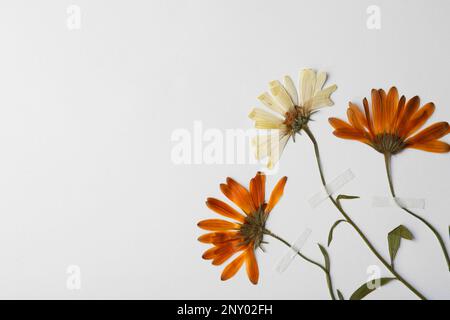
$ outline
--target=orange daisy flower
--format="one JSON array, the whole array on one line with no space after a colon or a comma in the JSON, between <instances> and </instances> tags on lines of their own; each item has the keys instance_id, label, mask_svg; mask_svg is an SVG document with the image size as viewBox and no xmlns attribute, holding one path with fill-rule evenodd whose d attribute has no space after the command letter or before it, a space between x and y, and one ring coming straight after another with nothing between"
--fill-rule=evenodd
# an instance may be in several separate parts
<instances>
[{"instance_id":1,"label":"orange daisy flower","mask_svg":"<svg viewBox=\"0 0 450 320\"><path fill-rule=\"evenodd\" d=\"M368 144L376 150L386 155L398 153L406 148L410 148L439 153L445 153L450 151L450 144L438 140L450 132L449 126L448 122L438 122L416 133L426 122L431 116L435 109L434 103L430 102L419 108L420 104L420 98L416 96L407 101L403 95L399 100L398 92L396 87L391 87L387 94L383 89L372 89L371 93L372 107L371 105L372 112L370 112L368 102L366 98L363 99L364 113L360 110L358 106L350 102L347 112L349 123L336 118L330 118L329 122L335 128L334 135L341 138L355 140Z\"/></svg>"},{"instance_id":2,"label":"orange daisy flower","mask_svg":"<svg viewBox=\"0 0 450 320\"><path fill-rule=\"evenodd\" d=\"M384 154L386 170L391 196L396 199L396 195L392 179L391 168L391 156L398 153L407 148L411 148L438 153L446 153L450 151L450 144L439 140L450 132L449 122L437 122L420 131L422 127L432 115L435 109L434 103L430 102L419 108L420 104L419 96L415 96L407 101L403 95L399 100L397 89L393 87L386 93L381 89L372 89L371 95L372 101L372 113L370 113L369 106L367 99L363 98L364 113L354 104L350 102L347 114L350 123L334 118L329 119L330 124L335 128L334 133L337 137L360 141L371 146L380 153ZM450 256L447 251L443 240L436 229L427 221L401 204L396 200L399 207L407 213L424 223L433 233L439 242L450 271Z\"/></svg>"},{"instance_id":3,"label":"orange daisy flower","mask_svg":"<svg viewBox=\"0 0 450 320\"><path fill-rule=\"evenodd\" d=\"M259 270L255 254L255 250L264 243L263 238L267 231L265 225L270 212L278 202L283 193L287 177L281 178L274 188L267 203L265 199L265 173L258 172L255 177L250 180L249 190L231 178L226 178L226 183L219 185L225 196L240 208L243 212L242 214L226 203L214 198L208 198L206 204L208 208L225 217L233 219L233 222L220 219L211 219L200 221L198 227L211 232L203 235L198 238L200 242L214 245L203 253L203 259L212 260L212 265L220 265L238 253L240 254L223 269L221 280L227 280L234 276L245 262L248 278L254 284L258 284Z\"/></svg>"}]
</instances>

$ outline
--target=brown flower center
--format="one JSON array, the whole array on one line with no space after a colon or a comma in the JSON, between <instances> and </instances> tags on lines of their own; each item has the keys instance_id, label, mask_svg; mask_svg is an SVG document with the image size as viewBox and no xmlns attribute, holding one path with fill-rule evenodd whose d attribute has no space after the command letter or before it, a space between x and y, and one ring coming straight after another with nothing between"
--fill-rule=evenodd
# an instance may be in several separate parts
<instances>
[{"instance_id":1,"label":"brown flower center","mask_svg":"<svg viewBox=\"0 0 450 320\"><path fill-rule=\"evenodd\" d=\"M239 231L244 240L243 244L246 245L253 242L255 248L260 247L263 242L263 237L266 231L265 226L268 216L264 210L266 205L263 205L255 212L247 216Z\"/></svg>"},{"instance_id":2,"label":"brown flower center","mask_svg":"<svg viewBox=\"0 0 450 320\"><path fill-rule=\"evenodd\" d=\"M378 151L381 153L386 154L386 153L395 154L401 151L405 148L405 143L404 139L394 134L387 133L383 133L375 136L375 138L373 141L373 147Z\"/></svg>"},{"instance_id":3,"label":"brown flower center","mask_svg":"<svg viewBox=\"0 0 450 320\"><path fill-rule=\"evenodd\" d=\"M291 110L285 113L285 120L283 123L286 125L293 136L304 128L310 120L311 112L300 106L296 106Z\"/></svg>"}]
</instances>

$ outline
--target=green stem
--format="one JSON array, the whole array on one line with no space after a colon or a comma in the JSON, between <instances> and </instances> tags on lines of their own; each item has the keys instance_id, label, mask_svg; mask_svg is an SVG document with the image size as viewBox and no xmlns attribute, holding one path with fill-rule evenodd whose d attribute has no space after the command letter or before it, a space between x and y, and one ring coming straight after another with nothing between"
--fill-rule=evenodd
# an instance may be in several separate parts
<instances>
[{"instance_id":1,"label":"green stem","mask_svg":"<svg viewBox=\"0 0 450 320\"><path fill-rule=\"evenodd\" d=\"M315 265L324 271L326 278L328 289L332 300L336 300L333 289L330 271L319 263L307 257L300 252L300 251L296 250L297 254L303 259L308 262ZM279 236L266 229L264 233L280 241L289 247L292 247L291 244Z\"/></svg>"},{"instance_id":2,"label":"green stem","mask_svg":"<svg viewBox=\"0 0 450 320\"><path fill-rule=\"evenodd\" d=\"M382 257L364 234L356 224L347 214L331 195L328 196L330 200L343 216L346 220L354 229L359 235L368 247L372 252L392 274L409 289L422 300L426 300L425 296L423 295L416 289L406 280L392 268L392 266ZM317 141L307 125L304 130L312 142L314 146L315 154L318 167L320 174L321 179L323 186L326 186L326 181L324 176L323 169L321 163L320 154Z\"/></svg>"},{"instance_id":3,"label":"green stem","mask_svg":"<svg viewBox=\"0 0 450 320\"><path fill-rule=\"evenodd\" d=\"M398 206L403 210L409 214L422 222L432 231L439 242L440 245L450 272L450 258L445 246L445 244L443 240L438 232L430 223L420 216L408 209L403 206L397 201L396 196L393 185L393 181L391 171L391 154L387 153L384 155L385 159L385 164L387 175L388 180L391 194Z\"/></svg>"}]
</instances>

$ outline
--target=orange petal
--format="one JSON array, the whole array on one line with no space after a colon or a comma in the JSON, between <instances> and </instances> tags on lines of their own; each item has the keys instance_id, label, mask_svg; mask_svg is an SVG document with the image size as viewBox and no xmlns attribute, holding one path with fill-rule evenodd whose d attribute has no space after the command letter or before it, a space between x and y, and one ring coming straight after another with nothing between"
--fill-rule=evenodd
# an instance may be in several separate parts
<instances>
[{"instance_id":1,"label":"orange petal","mask_svg":"<svg viewBox=\"0 0 450 320\"><path fill-rule=\"evenodd\" d=\"M420 104L420 100L418 96L415 96L409 100L408 101L405 106L400 119L399 120L396 128L399 135L399 136L403 137L407 131L408 123L413 115L415 114L418 109Z\"/></svg>"},{"instance_id":2,"label":"orange petal","mask_svg":"<svg viewBox=\"0 0 450 320\"><path fill-rule=\"evenodd\" d=\"M205 243L212 243L214 238L215 238L218 233L219 235L219 232L211 232L213 233L209 233L201 235L197 240L200 242ZM224 232L220 234L225 234L225 232Z\"/></svg>"},{"instance_id":3,"label":"orange petal","mask_svg":"<svg viewBox=\"0 0 450 320\"><path fill-rule=\"evenodd\" d=\"M435 108L434 103L430 102L425 105L416 112L409 122L405 131L405 136L407 137L411 135L421 128L434 112Z\"/></svg>"},{"instance_id":4,"label":"orange petal","mask_svg":"<svg viewBox=\"0 0 450 320\"><path fill-rule=\"evenodd\" d=\"M368 102L366 98L363 99L363 104L368 127L371 137L375 137L374 128L373 122L371 118L369 106Z\"/></svg>"},{"instance_id":5,"label":"orange petal","mask_svg":"<svg viewBox=\"0 0 450 320\"><path fill-rule=\"evenodd\" d=\"M217 232L207 233L203 235L198 238L198 241L205 243L220 244L228 241L237 239L240 237L238 233L239 232L231 232L225 231L227 232Z\"/></svg>"},{"instance_id":6,"label":"orange petal","mask_svg":"<svg viewBox=\"0 0 450 320\"><path fill-rule=\"evenodd\" d=\"M389 119L389 115L387 111L387 97L386 93L383 89L379 89L378 92L380 97L381 105L381 113L382 131L385 132L389 132L389 123L390 125Z\"/></svg>"},{"instance_id":7,"label":"orange petal","mask_svg":"<svg viewBox=\"0 0 450 320\"><path fill-rule=\"evenodd\" d=\"M215 256L215 252L217 249L217 247L213 247L209 249L204 252L202 256L203 259L208 260L213 259Z\"/></svg>"},{"instance_id":8,"label":"orange petal","mask_svg":"<svg viewBox=\"0 0 450 320\"><path fill-rule=\"evenodd\" d=\"M402 95L398 103L394 117L392 127L392 133L397 134L399 133L398 127L400 123L401 118L402 118L405 107L406 98Z\"/></svg>"},{"instance_id":9,"label":"orange petal","mask_svg":"<svg viewBox=\"0 0 450 320\"><path fill-rule=\"evenodd\" d=\"M242 266L245 260L246 256L246 252L244 252L241 254L224 268L220 279L224 281L229 279L235 275L239 270Z\"/></svg>"},{"instance_id":10,"label":"orange petal","mask_svg":"<svg viewBox=\"0 0 450 320\"><path fill-rule=\"evenodd\" d=\"M259 193L258 191L260 204L261 205L265 203L265 189L266 177L264 173L262 172L258 172L256 177L259 187Z\"/></svg>"},{"instance_id":11,"label":"orange petal","mask_svg":"<svg viewBox=\"0 0 450 320\"><path fill-rule=\"evenodd\" d=\"M386 107L387 121L388 121L387 125L389 129L388 133L389 132L392 133L395 131L394 124L395 114L396 114L399 98L397 88L394 86L389 89L387 96L386 103Z\"/></svg>"},{"instance_id":12,"label":"orange petal","mask_svg":"<svg viewBox=\"0 0 450 320\"><path fill-rule=\"evenodd\" d=\"M264 204L265 200L265 182L266 178L264 173L260 172L258 172L254 178L250 180L250 187L249 185L250 192L255 208L258 208Z\"/></svg>"},{"instance_id":13,"label":"orange petal","mask_svg":"<svg viewBox=\"0 0 450 320\"><path fill-rule=\"evenodd\" d=\"M340 129L353 129L353 127L349 124L346 122L342 120L337 118L331 117L330 119L329 117L329 122L333 127L333 128L337 130Z\"/></svg>"},{"instance_id":14,"label":"orange petal","mask_svg":"<svg viewBox=\"0 0 450 320\"><path fill-rule=\"evenodd\" d=\"M350 122L352 126L356 129L360 131L365 131L364 126L365 128L364 123L361 122L357 115L357 114L354 109L350 108L348 108L347 111L347 115Z\"/></svg>"},{"instance_id":15,"label":"orange petal","mask_svg":"<svg viewBox=\"0 0 450 320\"><path fill-rule=\"evenodd\" d=\"M383 115L381 98L378 90L374 89L373 88L371 92L372 104L372 109L374 125L374 131L375 135L381 133L383 133Z\"/></svg>"},{"instance_id":16,"label":"orange petal","mask_svg":"<svg viewBox=\"0 0 450 320\"><path fill-rule=\"evenodd\" d=\"M196 225L201 228L205 230L212 231L224 231L228 230L239 229L240 225L239 224L219 219L209 219L201 221Z\"/></svg>"},{"instance_id":17,"label":"orange petal","mask_svg":"<svg viewBox=\"0 0 450 320\"><path fill-rule=\"evenodd\" d=\"M414 136L407 140L406 143L413 144L422 144L426 142L438 139L444 136L448 133L449 129L449 124L446 122L438 122L426 128L418 133Z\"/></svg>"},{"instance_id":18,"label":"orange petal","mask_svg":"<svg viewBox=\"0 0 450 320\"><path fill-rule=\"evenodd\" d=\"M251 214L251 208L247 202L240 196L241 195L236 193L226 184L222 184L221 183L220 188L223 194L230 200L234 203L242 210L247 214Z\"/></svg>"},{"instance_id":19,"label":"orange petal","mask_svg":"<svg viewBox=\"0 0 450 320\"><path fill-rule=\"evenodd\" d=\"M259 270L255 255L254 249L251 247L246 250L246 253L247 251L245 262L246 260L246 269L248 277L251 282L256 285L258 282L259 274Z\"/></svg>"},{"instance_id":20,"label":"orange petal","mask_svg":"<svg viewBox=\"0 0 450 320\"><path fill-rule=\"evenodd\" d=\"M255 211L256 208L253 208L253 204L249 191L243 186L232 178L228 177L226 180L227 183L231 189L235 192L240 194L249 204L252 208L252 211Z\"/></svg>"},{"instance_id":21,"label":"orange petal","mask_svg":"<svg viewBox=\"0 0 450 320\"><path fill-rule=\"evenodd\" d=\"M249 193L247 189L232 179L227 177L227 184L221 184L220 187L225 196L233 202L243 210L247 215L255 211L256 211L254 207L253 202Z\"/></svg>"},{"instance_id":22,"label":"orange petal","mask_svg":"<svg viewBox=\"0 0 450 320\"><path fill-rule=\"evenodd\" d=\"M366 143L370 143L369 139L364 135L364 132L359 131L355 129L338 129L340 130L335 130L333 133L334 135L340 138L346 139L355 140Z\"/></svg>"},{"instance_id":23,"label":"orange petal","mask_svg":"<svg viewBox=\"0 0 450 320\"><path fill-rule=\"evenodd\" d=\"M448 143L440 141L434 140L435 141L430 141L420 144L414 144L408 145L408 148L418 149L420 150L437 153L446 153L450 151L450 146Z\"/></svg>"},{"instance_id":24,"label":"orange petal","mask_svg":"<svg viewBox=\"0 0 450 320\"><path fill-rule=\"evenodd\" d=\"M349 102L349 109L351 109L361 125L367 128L368 128L368 125L366 117L357 105L352 103L353 102Z\"/></svg>"},{"instance_id":25,"label":"orange petal","mask_svg":"<svg viewBox=\"0 0 450 320\"><path fill-rule=\"evenodd\" d=\"M227 245L220 248L215 251L215 256L212 262L213 265L220 265L223 263L236 253L238 250L236 246L229 244L231 245Z\"/></svg>"},{"instance_id":26,"label":"orange petal","mask_svg":"<svg viewBox=\"0 0 450 320\"><path fill-rule=\"evenodd\" d=\"M265 210L266 213L270 213L271 211L275 206L283 195L284 189L287 179L286 175L285 177L281 178L276 185L271 193L269 201Z\"/></svg>"},{"instance_id":27,"label":"orange petal","mask_svg":"<svg viewBox=\"0 0 450 320\"><path fill-rule=\"evenodd\" d=\"M213 211L226 217L234 219L242 223L245 221L245 217L230 206L222 201L219 200L214 198L208 198L206 202L206 205Z\"/></svg>"}]
</instances>

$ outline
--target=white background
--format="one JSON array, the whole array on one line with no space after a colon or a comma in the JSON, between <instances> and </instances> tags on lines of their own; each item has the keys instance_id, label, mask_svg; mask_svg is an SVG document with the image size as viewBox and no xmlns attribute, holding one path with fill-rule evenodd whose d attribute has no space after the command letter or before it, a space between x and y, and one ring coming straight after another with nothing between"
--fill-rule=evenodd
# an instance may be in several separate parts
<instances>
[{"instance_id":1,"label":"white background","mask_svg":"<svg viewBox=\"0 0 450 320\"><path fill-rule=\"evenodd\" d=\"M450 92L448 85L450 47L448 39L450 5L448 1L265 1L171 0L149 1L0 1L0 239L0 298L246 298L329 299L323 272L297 258L282 276L273 269L287 248L271 239L266 253L258 252L261 277L257 287L250 284L243 270L229 282L220 282L221 267L214 267L200 257L207 247L195 240L202 233L195 225L201 219L216 217L203 203L207 196L221 197L218 185L229 175L246 184L259 167L255 165L175 165L171 159L171 133L180 127L192 131L194 120L201 120L205 129L250 129L249 109L258 105L257 96L267 89L268 81L290 74L296 79L299 69L309 67L329 72L329 84L336 83L339 89L332 95L336 106L319 112L312 127L320 143L327 176L331 179L350 167L357 177L342 192L362 196L361 200L347 201L344 207L388 260L386 234L400 223L410 228L417 239L403 242L397 257L397 269L429 298L450 298L450 277L435 237L422 225L396 208L372 209L371 196L388 194L382 156L363 144L336 139L326 119L331 116L344 117L348 100L358 102L374 88L396 85L405 96L419 95L423 102L433 101L437 107L431 121L450 120ZM306 200L319 189L320 183L310 142L298 136L296 144L290 142L282 158L279 173L267 179L269 190L282 175L290 176L284 196L270 217L269 228L293 242L306 227L314 230L303 251L318 261L322 257L315 243L325 243L329 227L340 216L328 202L312 210ZM425 198L428 206L422 214L437 227L450 248L448 233L450 201L448 187L450 177L449 156L408 150L393 160L394 179L399 196ZM338 227L330 251L334 283L347 297L368 278L367 266L380 264L348 225ZM399 283L390 283L367 298L416 298ZM66 9L71 3L81 7L81 30L68 30ZM381 30L368 30L366 7L375 4L381 8ZM81 290L67 290L67 266L78 265L81 269ZM389 274L379 265L383 276Z\"/></svg>"}]
</instances>

